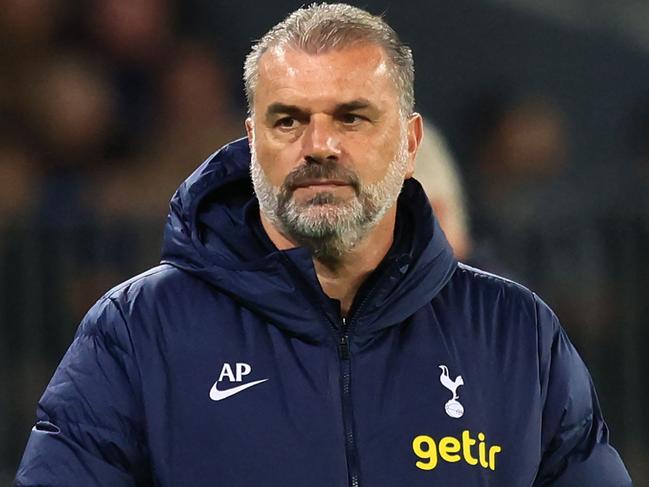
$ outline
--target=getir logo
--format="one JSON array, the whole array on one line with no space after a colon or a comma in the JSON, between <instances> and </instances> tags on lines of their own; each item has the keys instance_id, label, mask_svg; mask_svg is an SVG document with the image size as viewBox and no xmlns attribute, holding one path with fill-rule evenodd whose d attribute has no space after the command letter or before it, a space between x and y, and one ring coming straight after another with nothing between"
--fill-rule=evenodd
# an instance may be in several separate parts
<instances>
[{"instance_id":1,"label":"getir logo","mask_svg":"<svg viewBox=\"0 0 649 487\"><path fill-rule=\"evenodd\" d=\"M501 446L497 445L488 446L484 433L479 432L476 439L471 437L470 431L464 430L461 435L461 439L450 436L443 437L437 443L432 437L425 435L420 435L414 438L412 443L413 453L422 460L416 462L416 466L423 470L433 470L438 464L439 459L451 463L459 462L463 460L470 465L475 466L479 464L482 468L496 470L496 455L502 451Z\"/></svg>"}]
</instances>

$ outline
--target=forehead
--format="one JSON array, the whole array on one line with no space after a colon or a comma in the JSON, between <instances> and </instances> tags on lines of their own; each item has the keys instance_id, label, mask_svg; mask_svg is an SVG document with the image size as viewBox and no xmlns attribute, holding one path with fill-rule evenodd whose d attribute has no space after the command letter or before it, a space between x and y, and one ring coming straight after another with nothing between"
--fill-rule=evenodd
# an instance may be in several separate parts
<instances>
[{"instance_id":1,"label":"forehead","mask_svg":"<svg viewBox=\"0 0 649 487\"><path fill-rule=\"evenodd\" d=\"M265 52L260 59L259 70L254 102L257 108L278 101L302 106L323 105L344 102L362 98L387 109L398 105L398 93L391 75L391 64L383 48L374 44L365 43L313 54L290 46L276 46Z\"/></svg>"}]
</instances>

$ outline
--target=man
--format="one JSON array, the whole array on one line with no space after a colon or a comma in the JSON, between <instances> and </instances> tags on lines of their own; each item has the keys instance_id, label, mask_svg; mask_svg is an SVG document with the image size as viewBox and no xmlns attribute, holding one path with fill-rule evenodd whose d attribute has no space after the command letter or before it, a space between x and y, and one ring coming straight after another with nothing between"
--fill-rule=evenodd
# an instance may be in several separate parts
<instances>
[{"instance_id":1,"label":"man","mask_svg":"<svg viewBox=\"0 0 649 487\"><path fill-rule=\"evenodd\" d=\"M39 404L38 418L16 478L19 485L300 486L415 486L419 485L504 486L557 485L617 486L631 484L623 464L610 444L587 371L551 312L530 290L457 263L433 216L422 187L410 178L422 131L421 117L413 112L413 73L411 53L381 19L347 5L318 5L296 11L262 38L247 58L244 72L251 116L245 121L249 138L224 147L200 167L175 194L166 231L162 265L113 289L90 311Z\"/></svg>"}]
</instances>

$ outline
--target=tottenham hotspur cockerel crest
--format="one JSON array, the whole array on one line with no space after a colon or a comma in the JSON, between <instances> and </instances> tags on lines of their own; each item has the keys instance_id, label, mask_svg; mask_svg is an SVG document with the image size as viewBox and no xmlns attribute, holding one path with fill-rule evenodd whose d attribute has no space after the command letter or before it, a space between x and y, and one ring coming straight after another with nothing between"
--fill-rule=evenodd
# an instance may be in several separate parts
<instances>
[{"instance_id":1,"label":"tottenham hotspur cockerel crest","mask_svg":"<svg viewBox=\"0 0 649 487\"><path fill-rule=\"evenodd\" d=\"M464 412L464 408L458 400L459 396L456 389L465 384L461 375L457 376L454 380L451 380L448 369L446 365L439 365L439 367L442 371L440 378L441 384L452 392L452 397L445 405L445 410L448 415L453 418L459 418L463 416Z\"/></svg>"}]
</instances>

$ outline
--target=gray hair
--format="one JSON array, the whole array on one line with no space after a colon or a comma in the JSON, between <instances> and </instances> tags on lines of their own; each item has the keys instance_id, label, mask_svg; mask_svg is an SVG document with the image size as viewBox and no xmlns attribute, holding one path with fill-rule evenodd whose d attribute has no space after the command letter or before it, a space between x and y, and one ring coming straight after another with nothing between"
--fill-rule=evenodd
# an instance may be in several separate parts
<instances>
[{"instance_id":1,"label":"gray hair","mask_svg":"<svg viewBox=\"0 0 649 487\"><path fill-rule=\"evenodd\" d=\"M245 61L244 68L244 81L249 113L254 112L254 96L258 78L258 70L260 59L267 50L278 45L289 45L310 54L316 54L356 44L367 43L376 44L384 49L392 65L391 74L400 98L400 108L403 116L410 115L414 109L414 65L411 49L401 42L397 34L382 18L371 14L364 10L344 4L331 4L321 3L298 9L264 35L252 48Z\"/></svg>"}]
</instances>

